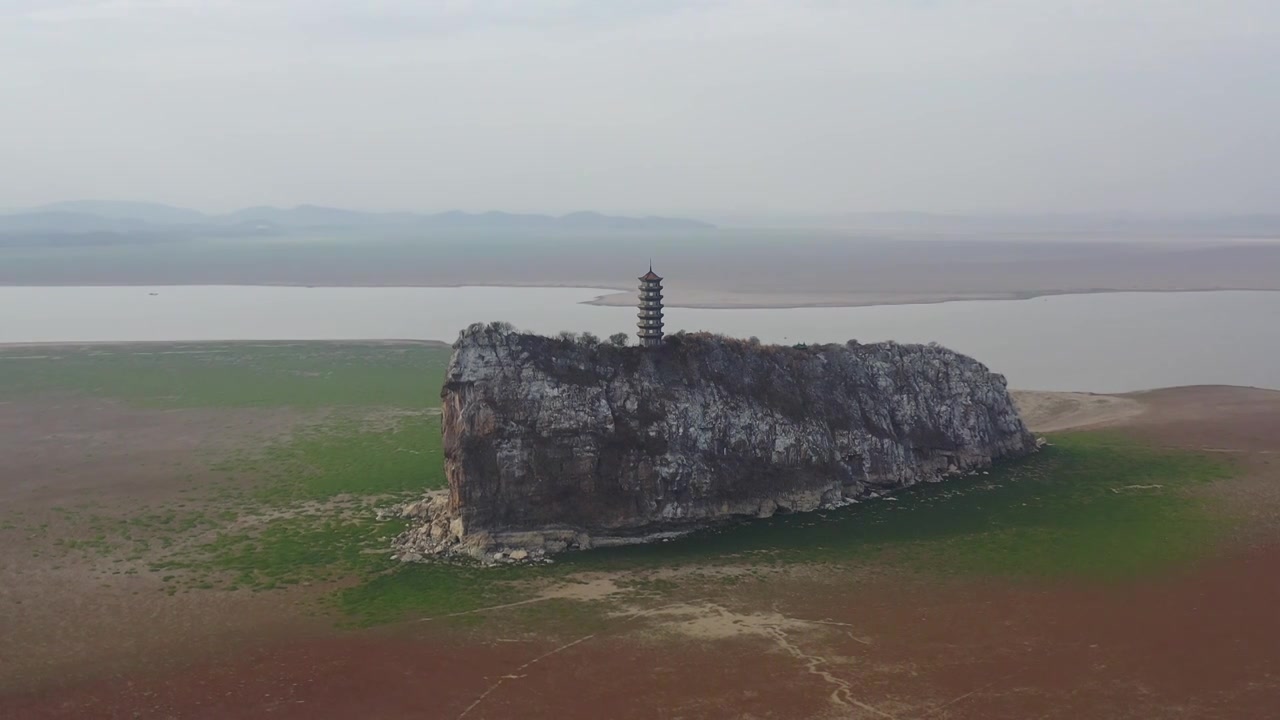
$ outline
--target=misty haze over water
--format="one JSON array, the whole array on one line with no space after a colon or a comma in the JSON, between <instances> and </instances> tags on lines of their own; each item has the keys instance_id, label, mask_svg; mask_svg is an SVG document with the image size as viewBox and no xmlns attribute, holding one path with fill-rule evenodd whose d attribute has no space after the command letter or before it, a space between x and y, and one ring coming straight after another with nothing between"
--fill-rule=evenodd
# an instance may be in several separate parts
<instances>
[{"instance_id":1,"label":"misty haze over water","mask_svg":"<svg viewBox=\"0 0 1280 720\"><path fill-rule=\"evenodd\" d=\"M862 341L937 342L978 358L1008 378L1012 388L1114 392L1193 384L1237 384L1280 389L1280 292L1203 292L1199 293L1115 293L1058 296L1015 301L987 301L875 307L711 310L668 308L668 332L706 330L777 343ZM607 291L578 288L334 288L177 286L169 287L0 287L0 342L52 342L269 339L419 339L451 342L461 328L475 321L506 320L523 329L550 335L562 330L591 331L603 337L616 332L634 333L635 309L581 304ZM32 349L32 355L56 355L56 350Z\"/></svg>"}]
</instances>

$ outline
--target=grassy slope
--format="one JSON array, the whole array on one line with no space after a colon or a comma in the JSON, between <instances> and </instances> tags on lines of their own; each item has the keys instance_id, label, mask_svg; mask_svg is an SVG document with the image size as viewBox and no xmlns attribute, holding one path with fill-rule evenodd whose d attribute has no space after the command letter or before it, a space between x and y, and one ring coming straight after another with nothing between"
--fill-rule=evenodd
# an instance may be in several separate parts
<instances>
[{"instance_id":1,"label":"grassy slope","mask_svg":"<svg viewBox=\"0 0 1280 720\"><path fill-rule=\"evenodd\" d=\"M298 344L201 346L199 354L63 351L57 360L0 360L0 399L36 392L81 392L173 407L269 405L337 409L290 440L217 460L228 481L177 508L146 508L124 523L82 517L96 529L91 541L62 551L152 559L150 570L169 578L169 592L238 588L261 590L315 580L343 580L346 587L331 597L356 622L386 622L411 614L454 612L519 598L518 581L562 577L578 570L630 570L686 564L893 563L925 572L1122 579L1191 559L1211 544L1223 521L1188 489L1231 473L1225 462L1192 453L1146 448L1109 433L1062 434L1040 455L983 475L913 488L894 498L835 510L731 525L673 543L569 555L553 566L483 570L450 565L399 565L387 559L387 541L400 525L373 521L371 505L442 485L438 417L433 414L447 350L420 346Z\"/></svg>"}]
</instances>

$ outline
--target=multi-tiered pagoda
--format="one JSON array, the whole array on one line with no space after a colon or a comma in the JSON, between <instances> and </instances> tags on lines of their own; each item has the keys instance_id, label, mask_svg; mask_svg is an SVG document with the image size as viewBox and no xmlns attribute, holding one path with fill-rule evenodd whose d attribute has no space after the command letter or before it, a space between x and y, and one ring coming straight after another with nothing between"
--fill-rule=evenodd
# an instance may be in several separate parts
<instances>
[{"instance_id":1,"label":"multi-tiered pagoda","mask_svg":"<svg viewBox=\"0 0 1280 720\"><path fill-rule=\"evenodd\" d=\"M641 281L639 288L638 338L641 347L654 347L661 346L663 335L662 278L654 273L651 264L649 271L638 279Z\"/></svg>"}]
</instances>

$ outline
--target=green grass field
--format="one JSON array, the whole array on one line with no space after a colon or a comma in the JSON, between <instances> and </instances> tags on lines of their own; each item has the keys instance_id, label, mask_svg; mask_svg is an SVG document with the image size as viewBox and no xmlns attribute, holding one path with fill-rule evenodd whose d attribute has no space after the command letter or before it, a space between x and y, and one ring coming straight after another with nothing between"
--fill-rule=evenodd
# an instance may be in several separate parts
<instances>
[{"instance_id":1,"label":"green grass field","mask_svg":"<svg viewBox=\"0 0 1280 720\"><path fill-rule=\"evenodd\" d=\"M1229 476L1232 467L1220 460L1193 453L1149 449L1108 433L1073 433L1054 437L1054 445L1036 456L982 475L914 487L893 497L838 509L734 523L671 542L562 555L555 566L478 570L410 564L341 593L340 604L347 612L367 621L384 621L415 614L431 614L465 609L467 597L478 603L513 600L508 581L558 577L579 571L629 571L686 565L753 565L775 567L798 563L843 566L881 564L931 574L1124 581L1195 559L1210 549L1226 521L1205 501L1189 491L1199 485Z\"/></svg>"},{"instance_id":2,"label":"green grass field","mask_svg":"<svg viewBox=\"0 0 1280 720\"><path fill-rule=\"evenodd\" d=\"M838 509L745 522L662 545L603 550L570 558L568 563L602 568L639 563L760 561L843 563L884 558L932 572L957 572L1020 576L1078 575L1099 578L1120 578L1190 558L1205 545L1220 524L1208 507L1186 491L1199 484L1228 476L1231 467L1222 461L1194 453L1150 449L1108 433L1068 433L1053 438L1054 444L1036 456L977 475L913 487L892 496Z\"/></svg>"},{"instance_id":3,"label":"green grass field","mask_svg":"<svg viewBox=\"0 0 1280 720\"><path fill-rule=\"evenodd\" d=\"M681 565L888 564L924 573L1025 578L1072 577L1115 582L1187 562L1210 547L1226 521L1193 488L1231 475L1229 463L1195 453L1152 449L1104 432L1062 434L1052 438L1053 446L1034 457L974 476L912 488L890 498L833 510L730 524L670 543L563 555L551 566L484 569L450 564L402 565L389 559L389 540L403 525L374 520L373 508L444 484L437 405L448 349L439 347L324 343L279 344L0 350L0 399L57 394L86 394L123 400L146 408L275 407L326 411L289 437L225 454L209 461L223 481L193 491L180 506L140 508L124 521L107 520L88 510L68 510L92 534L61 545L60 552L115 559L145 559L147 570L165 577L167 592L264 591L305 582L335 583L327 603L355 623L382 623L410 616L458 612L519 598L531 580L563 578L577 571L629 571ZM46 359L12 359L41 353Z\"/></svg>"},{"instance_id":4,"label":"green grass field","mask_svg":"<svg viewBox=\"0 0 1280 720\"><path fill-rule=\"evenodd\" d=\"M426 344L300 343L191 343L84 346L37 346L0 348L0 401L56 393L71 393L124 400L151 406L174 407L267 407L322 408L339 406L417 409L439 407L439 390L450 353L446 347Z\"/></svg>"}]
</instances>

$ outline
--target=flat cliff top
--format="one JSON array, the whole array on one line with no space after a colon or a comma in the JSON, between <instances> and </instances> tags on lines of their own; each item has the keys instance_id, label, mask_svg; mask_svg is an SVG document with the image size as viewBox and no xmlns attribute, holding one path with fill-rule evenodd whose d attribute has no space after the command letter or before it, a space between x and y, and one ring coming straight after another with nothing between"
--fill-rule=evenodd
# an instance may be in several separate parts
<instances>
[{"instance_id":1,"label":"flat cliff top","mask_svg":"<svg viewBox=\"0 0 1280 720\"><path fill-rule=\"evenodd\" d=\"M591 335L566 333L552 337L514 331L500 323L474 324L458 335L449 380L463 383L492 375L495 370L516 370L527 365L569 381L579 374L584 381L613 377L620 374L648 371L658 372L664 379L714 380L742 387L766 372L773 381L785 380L785 373L828 374L831 361L853 361L865 366L869 377L906 362L934 372L920 380L939 379L941 371L952 368L988 377L991 382L1004 385L1004 378L974 359L936 344L902 344L890 341L866 344L853 340L840 344L813 344L775 345L704 332L667 334L661 347L620 346ZM500 358L507 364L495 368L489 360Z\"/></svg>"},{"instance_id":2,"label":"flat cliff top","mask_svg":"<svg viewBox=\"0 0 1280 720\"><path fill-rule=\"evenodd\" d=\"M653 534L736 515L767 516L775 511L808 511L988 466L995 460L1033 452L1036 442L1023 424L1002 377L974 359L937 345L845 344L779 346L703 333L675 333L657 348L626 347L587 336L546 337L516 332L501 323L468 327L455 344L442 393L442 426L451 511L462 519L450 532L460 537L480 529L493 533Z\"/></svg>"}]
</instances>

